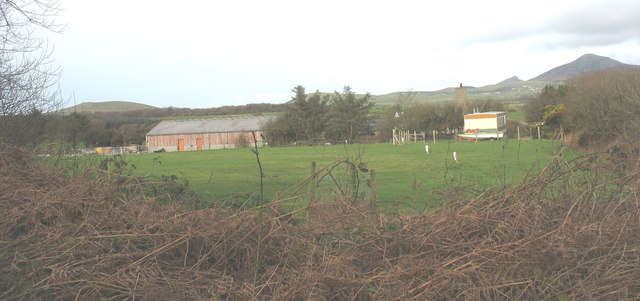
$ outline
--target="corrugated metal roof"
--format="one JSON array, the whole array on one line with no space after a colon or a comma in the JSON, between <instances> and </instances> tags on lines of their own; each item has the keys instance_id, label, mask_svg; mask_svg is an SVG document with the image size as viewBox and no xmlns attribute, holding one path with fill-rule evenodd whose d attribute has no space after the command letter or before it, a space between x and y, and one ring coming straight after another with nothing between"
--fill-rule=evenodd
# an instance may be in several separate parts
<instances>
[{"instance_id":1,"label":"corrugated metal roof","mask_svg":"<svg viewBox=\"0 0 640 301\"><path fill-rule=\"evenodd\" d=\"M275 117L276 116L262 116L258 117L234 118L208 119L194 119L172 120L165 120L161 122L148 132L147 136L163 135L186 134L221 132L239 132L256 131L260 130L266 121Z\"/></svg>"}]
</instances>

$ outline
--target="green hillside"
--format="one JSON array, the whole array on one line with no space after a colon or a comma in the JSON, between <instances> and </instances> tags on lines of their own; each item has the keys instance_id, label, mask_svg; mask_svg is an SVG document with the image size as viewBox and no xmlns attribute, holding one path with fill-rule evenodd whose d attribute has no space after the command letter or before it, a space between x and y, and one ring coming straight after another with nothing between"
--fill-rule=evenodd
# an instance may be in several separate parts
<instances>
[{"instance_id":1,"label":"green hillside","mask_svg":"<svg viewBox=\"0 0 640 301\"><path fill-rule=\"evenodd\" d=\"M522 101L534 96L547 84L557 83L572 77L588 72L593 72L610 68L623 69L638 67L637 65L631 65L622 63L607 57L600 56L592 54L585 54L574 61L554 68L536 77L526 81L522 81L515 76L507 79L496 84L479 87L467 87L467 93L469 100L491 100L514 101ZM438 102L451 101L455 99L455 87L451 87L436 91L413 91L415 101L419 103ZM372 101L375 105L382 106L387 106L392 105L399 99L397 94L401 92L372 96Z\"/></svg>"},{"instance_id":2,"label":"green hillside","mask_svg":"<svg viewBox=\"0 0 640 301\"><path fill-rule=\"evenodd\" d=\"M480 87L466 87L469 100L495 100L518 101L534 96L549 82L539 81L516 81L512 82L505 82L493 85L489 85ZM456 88L451 87L435 91L412 91L414 99L417 103L434 103L452 101L455 99ZM372 95L371 102L378 106L389 106L395 104L399 98L399 94L405 92L396 92L392 93L379 95Z\"/></svg>"},{"instance_id":3,"label":"green hillside","mask_svg":"<svg viewBox=\"0 0 640 301\"><path fill-rule=\"evenodd\" d=\"M157 107L152 106L133 102L123 101L106 101L104 102L84 102L75 106L70 107L62 110L62 112L67 113L77 112L79 113L86 112L90 113L101 112L121 112L141 110L157 109Z\"/></svg>"}]
</instances>

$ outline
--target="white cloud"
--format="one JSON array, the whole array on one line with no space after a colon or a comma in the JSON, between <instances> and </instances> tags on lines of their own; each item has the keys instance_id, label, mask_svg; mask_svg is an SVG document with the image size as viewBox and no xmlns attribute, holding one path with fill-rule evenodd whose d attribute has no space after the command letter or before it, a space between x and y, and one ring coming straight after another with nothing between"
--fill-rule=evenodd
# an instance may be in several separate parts
<instances>
[{"instance_id":1,"label":"white cloud","mask_svg":"<svg viewBox=\"0 0 640 301\"><path fill-rule=\"evenodd\" d=\"M404 90L434 90L463 83L476 86L495 83L514 75L528 79L558 65L569 62L587 52L633 60L626 63L638 63L636 53L640 28L635 20L640 2L619 0L575 1L543 0L525 5L518 1L495 0L479 1L353 1L333 0L312 2L288 0L260 1L252 0L230 1L151 1L147 0L98 2L81 0L65 0L60 18L71 26L65 34L51 36L56 50L54 56L64 69L61 83L65 93L75 92L78 101L119 99L137 101L160 106L218 106L239 103L263 96L265 100L288 93L293 86L300 84L309 90L334 91L350 84L356 92L388 93Z\"/></svg>"},{"instance_id":2,"label":"white cloud","mask_svg":"<svg viewBox=\"0 0 640 301\"><path fill-rule=\"evenodd\" d=\"M573 48L593 46L615 45L630 40L640 40L640 27L637 19L640 14L640 1L622 1L598 0L596 1L583 1L575 2L570 6L559 7L553 6L549 8L549 12L540 14L534 13L526 13L531 16L536 16L535 21L531 22L521 21L489 31L469 39L469 43L498 43L516 40L534 39L535 45L543 45L549 47L564 47Z\"/></svg>"}]
</instances>

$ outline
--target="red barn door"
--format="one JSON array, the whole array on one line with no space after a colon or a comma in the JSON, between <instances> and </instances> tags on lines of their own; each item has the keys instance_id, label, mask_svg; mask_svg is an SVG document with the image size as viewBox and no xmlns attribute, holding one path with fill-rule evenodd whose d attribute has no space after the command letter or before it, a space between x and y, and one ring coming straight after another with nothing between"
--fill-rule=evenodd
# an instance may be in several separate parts
<instances>
[{"instance_id":1,"label":"red barn door","mask_svg":"<svg viewBox=\"0 0 640 301\"><path fill-rule=\"evenodd\" d=\"M197 150L199 151L203 150L203 138L196 138Z\"/></svg>"}]
</instances>

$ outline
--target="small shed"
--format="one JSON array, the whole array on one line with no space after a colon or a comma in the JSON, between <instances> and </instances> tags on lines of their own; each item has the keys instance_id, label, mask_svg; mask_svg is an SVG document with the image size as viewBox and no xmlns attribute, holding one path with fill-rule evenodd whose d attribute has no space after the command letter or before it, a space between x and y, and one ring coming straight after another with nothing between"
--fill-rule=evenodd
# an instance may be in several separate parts
<instances>
[{"instance_id":1,"label":"small shed","mask_svg":"<svg viewBox=\"0 0 640 301\"><path fill-rule=\"evenodd\" d=\"M260 116L260 117L205 119L163 120L146 134L146 144L149 152L159 151L163 150L168 152L173 151L190 151L231 148L254 145L254 133L259 146L263 146L262 126L274 116Z\"/></svg>"},{"instance_id":2,"label":"small shed","mask_svg":"<svg viewBox=\"0 0 640 301\"><path fill-rule=\"evenodd\" d=\"M496 112L483 112L464 115L464 132L458 135L460 137L470 139L499 139L503 138L507 128L506 116L505 112Z\"/></svg>"}]
</instances>

